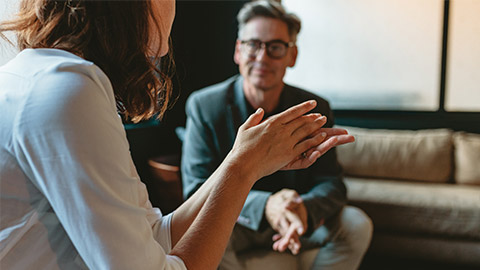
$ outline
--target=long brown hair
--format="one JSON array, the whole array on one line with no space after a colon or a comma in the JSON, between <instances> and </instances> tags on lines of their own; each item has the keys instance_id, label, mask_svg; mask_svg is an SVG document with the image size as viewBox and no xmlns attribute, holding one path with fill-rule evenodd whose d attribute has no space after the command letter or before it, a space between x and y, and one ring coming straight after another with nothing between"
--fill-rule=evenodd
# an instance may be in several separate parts
<instances>
[{"instance_id":1,"label":"long brown hair","mask_svg":"<svg viewBox=\"0 0 480 270\"><path fill-rule=\"evenodd\" d=\"M174 69L174 63L170 52L163 58L159 58L160 50L156 52L155 57L150 57L148 48L149 36L149 27L155 27L160 33L160 26L153 13L150 1L112 1L78 0L22 0L17 18L13 20L0 24L0 35L4 38L3 31L14 31L17 36L19 49L32 48L54 48L66 50L93 62L103 70L111 81L115 93L118 110L127 118L135 122L149 118L157 114L160 118L166 110L171 97L172 89L171 74Z\"/></svg>"}]
</instances>

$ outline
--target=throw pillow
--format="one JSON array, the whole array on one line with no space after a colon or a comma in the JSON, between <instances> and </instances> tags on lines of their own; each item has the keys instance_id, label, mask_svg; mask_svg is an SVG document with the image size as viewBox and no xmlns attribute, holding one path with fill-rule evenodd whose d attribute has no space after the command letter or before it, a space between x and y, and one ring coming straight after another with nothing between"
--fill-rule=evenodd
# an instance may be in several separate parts
<instances>
[{"instance_id":1,"label":"throw pillow","mask_svg":"<svg viewBox=\"0 0 480 270\"><path fill-rule=\"evenodd\" d=\"M480 134L476 134L463 132L458 132L454 134L455 162L455 181L460 184L471 184L480 185Z\"/></svg>"}]
</instances>

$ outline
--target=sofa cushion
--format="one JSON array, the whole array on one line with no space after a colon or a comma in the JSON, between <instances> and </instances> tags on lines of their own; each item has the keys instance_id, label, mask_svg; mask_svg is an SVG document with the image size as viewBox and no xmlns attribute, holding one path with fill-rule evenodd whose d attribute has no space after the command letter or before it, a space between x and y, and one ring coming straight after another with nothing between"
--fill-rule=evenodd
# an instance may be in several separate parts
<instances>
[{"instance_id":1,"label":"sofa cushion","mask_svg":"<svg viewBox=\"0 0 480 270\"><path fill-rule=\"evenodd\" d=\"M461 132L455 133L453 138L454 142L455 154L455 182L462 184L471 184L480 185L480 134L476 134Z\"/></svg>"},{"instance_id":2,"label":"sofa cushion","mask_svg":"<svg viewBox=\"0 0 480 270\"><path fill-rule=\"evenodd\" d=\"M348 130L356 139L355 143L348 144L337 147L337 152L339 161L343 167L346 175L387 179L401 179L418 181L439 182L446 182L451 178L453 162L452 159L452 131L447 129L419 130L420 131L398 130L386 130L348 127L341 127Z\"/></svg>"},{"instance_id":3,"label":"sofa cushion","mask_svg":"<svg viewBox=\"0 0 480 270\"><path fill-rule=\"evenodd\" d=\"M399 181L384 181L376 179L345 178L350 203L363 209L372 219L375 226L375 231L416 234L420 235L434 235L442 237L455 237L459 239L469 239L480 240L480 186L471 186L451 184L436 184Z\"/></svg>"}]
</instances>

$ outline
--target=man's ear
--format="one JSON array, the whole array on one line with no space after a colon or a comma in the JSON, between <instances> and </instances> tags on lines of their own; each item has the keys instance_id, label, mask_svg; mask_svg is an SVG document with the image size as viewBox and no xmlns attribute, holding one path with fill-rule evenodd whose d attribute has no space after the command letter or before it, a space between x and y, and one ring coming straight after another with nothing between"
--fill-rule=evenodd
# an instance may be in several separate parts
<instances>
[{"instance_id":1,"label":"man's ear","mask_svg":"<svg viewBox=\"0 0 480 270\"><path fill-rule=\"evenodd\" d=\"M235 47L234 58L234 62L238 65L240 64L241 54L241 41L237 39Z\"/></svg>"},{"instance_id":2,"label":"man's ear","mask_svg":"<svg viewBox=\"0 0 480 270\"><path fill-rule=\"evenodd\" d=\"M289 58L288 68L289 67L293 67L295 65L298 53L298 49L296 45L291 48L290 60Z\"/></svg>"}]
</instances>

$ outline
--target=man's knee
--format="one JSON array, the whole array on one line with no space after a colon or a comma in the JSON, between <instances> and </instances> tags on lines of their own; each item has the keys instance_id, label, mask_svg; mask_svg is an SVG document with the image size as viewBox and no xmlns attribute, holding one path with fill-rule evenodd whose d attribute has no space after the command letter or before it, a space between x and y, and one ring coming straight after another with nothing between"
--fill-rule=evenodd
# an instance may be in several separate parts
<instances>
[{"instance_id":1,"label":"man's knee","mask_svg":"<svg viewBox=\"0 0 480 270\"><path fill-rule=\"evenodd\" d=\"M371 220L365 212L360 209L356 207L350 206L346 206L343 210L341 214L341 222L342 230L346 237L349 242L358 247L367 249L370 243L372 237L373 231L373 224Z\"/></svg>"}]
</instances>

